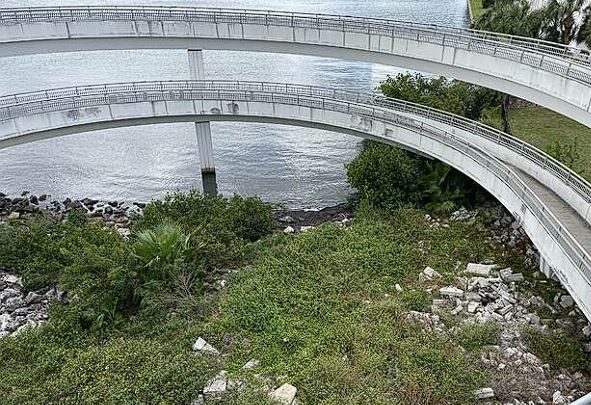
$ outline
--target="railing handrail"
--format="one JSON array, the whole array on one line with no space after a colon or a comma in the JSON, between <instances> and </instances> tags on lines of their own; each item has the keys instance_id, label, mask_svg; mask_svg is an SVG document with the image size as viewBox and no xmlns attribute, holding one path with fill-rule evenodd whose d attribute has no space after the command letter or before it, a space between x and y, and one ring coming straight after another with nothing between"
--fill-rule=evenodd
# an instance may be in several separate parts
<instances>
[{"instance_id":1,"label":"railing handrail","mask_svg":"<svg viewBox=\"0 0 591 405\"><path fill-rule=\"evenodd\" d=\"M493 35L495 37L500 37L524 40L547 45L552 47L580 49L578 48L549 41L527 37L496 32L471 29L440 24L428 23L419 23L412 21L373 17L358 16L345 14L313 13L290 11L258 9L257 8L247 9L212 7L164 6L123 6L111 5L107 6L93 5L86 6L58 6L50 7L46 6L30 7L0 8L0 23L4 22L3 17L5 13L31 13L34 11L51 11L86 10L105 11L109 10L122 11L145 11L149 10L160 11L164 10L189 11L193 12L197 11L226 13L255 14L272 16L273 15L295 16L319 18L326 18L342 20L349 20L380 23L385 25L400 24L461 33L469 32L477 34ZM30 22L36 19L24 20ZM8 19L8 23L14 20Z\"/></svg>"},{"instance_id":2,"label":"railing handrail","mask_svg":"<svg viewBox=\"0 0 591 405\"><path fill-rule=\"evenodd\" d=\"M554 58L581 66L591 67L591 52L575 47L542 40L506 34L433 24L426 24L382 18L296 12L223 8L168 6L84 6L62 7L53 7L5 8L0 10L0 25L30 22L45 22L60 18L70 21L98 20L105 21L119 19L125 20L146 18L152 20L154 16L147 17L150 13L157 13L162 20L165 16L170 20L177 21L176 17L183 15L182 21L188 21L200 13L214 17L231 16L240 18L255 17L265 17L267 23L285 26L294 26L294 19L310 20L320 27L320 23L329 21L341 23L344 31L346 23L361 24L363 28L368 30L382 28L390 29L399 28L409 28L437 35L451 35L469 40L477 40L511 49L522 50ZM273 17L289 17L288 19L272 20ZM577 81L576 75L570 75ZM565 72L568 77L568 68Z\"/></svg>"},{"instance_id":3,"label":"railing handrail","mask_svg":"<svg viewBox=\"0 0 591 405\"><path fill-rule=\"evenodd\" d=\"M285 93L301 95L304 91L308 94L322 93L326 97L332 93L334 98L338 95L342 98L408 113L411 113L446 124L464 124L464 128L473 132L478 130L478 135L504 147L511 145L513 151L535 163L545 171L552 167L552 172L586 201L591 203L591 183L558 160L536 147L522 140L479 122L448 112L403 100L388 97L380 94L331 89L326 87L270 82L258 82L223 80L170 80L166 81L144 81L81 86L73 86L41 91L36 91L5 96L0 96L0 121L5 117L10 118L10 108L39 101L49 102L75 96L104 94L108 96L108 92L119 92L133 88L134 93L158 84L164 92L167 83L170 87L181 89L182 84L187 89L196 90L195 85L206 84L217 87L234 85L237 89L270 86L285 87ZM538 160L533 160L531 156L537 156ZM2 114L3 110L8 114Z\"/></svg>"},{"instance_id":4,"label":"railing handrail","mask_svg":"<svg viewBox=\"0 0 591 405\"><path fill-rule=\"evenodd\" d=\"M379 119L407 128L443 142L485 166L500 180L509 187L534 214L576 267L581 270L583 275L591 282L591 259L584 248L546 207L544 203L512 169L494 156L463 138L437 127L387 109L383 106L372 104L364 104L351 98L340 99L336 96L343 94L360 94L317 87L258 82L202 81L172 81L168 82L143 82L66 88L70 93L56 99L49 99L50 103L43 104L43 99L19 102L18 95L13 98L16 104L0 108L0 111L34 105L43 108L57 106L62 110L74 107L148 101L155 91L162 96L157 101L170 100L197 99L186 92L199 92L203 99L240 101L239 95L243 95L244 100L256 101L256 94L268 101L309 107L315 105L328 110L343 111ZM288 93L290 87L294 89L312 89L327 91L326 95L320 94L316 95L311 92L307 94ZM93 101L92 97L100 99L94 103L84 103L84 101ZM316 104L305 102L310 99L317 100ZM49 90L45 94L49 97L55 91ZM108 89L120 89L118 93L113 90L110 94ZM98 92L88 92L89 88ZM63 100L58 105L57 100ZM9 96L2 99L8 100ZM117 95L122 99L116 99Z\"/></svg>"}]
</instances>

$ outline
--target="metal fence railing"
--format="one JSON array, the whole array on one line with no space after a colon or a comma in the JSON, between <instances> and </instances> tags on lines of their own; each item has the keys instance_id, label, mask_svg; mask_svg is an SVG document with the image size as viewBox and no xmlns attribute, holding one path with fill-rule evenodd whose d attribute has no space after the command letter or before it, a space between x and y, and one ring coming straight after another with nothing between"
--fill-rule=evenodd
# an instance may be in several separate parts
<instances>
[{"instance_id":1,"label":"metal fence railing","mask_svg":"<svg viewBox=\"0 0 591 405\"><path fill-rule=\"evenodd\" d=\"M545 170L550 171L566 185L574 190L587 202L591 201L591 184L545 153L526 143L487 126L452 114L411 103L374 94L357 93L320 87L274 83L226 81L159 81L83 86L27 93L0 97L0 121L58 111L65 111L85 107L155 101L209 100L231 102L248 101L294 105L348 113L394 124L443 142L471 158L487 169L511 189L540 221L572 261L591 282L591 259L585 250L514 171L498 159L462 138L412 116L425 118L471 132L475 136L480 136L512 150Z\"/></svg>"},{"instance_id":2,"label":"metal fence railing","mask_svg":"<svg viewBox=\"0 0 591 405\"><path fill-rule=\"evenodd\" d=\"M406 101L386 97L376 94L345 91L313 86L273 83L226 81L164 81L82 86L35 92L0 97L0 120L17 116L28 115L61 109L65 104L77 107L90 103L121 102L122 94L128 94L132 102L183 99L192 99L197 96L202 97L204 90L227 90L232 92L247 91L321 97L383 107L388 110L416 115L464 130L509 149L555 175L566 185L571 188L587 202L591 203L591 184L575 172L543 151L519 139L495 129L467 118ZM234 97L238 97L240 93L234 93ZM200 91L199 95L195 94L195 90Z\"/></svg>"},{"instance_id":3,"label":"metal fence railing","mask_svg":"<svg viewBox=\"0 0 591 405\"><path fill-rule=\"evenodd\" d=\"M535 39L496 33L419 23L373 18L255 10L173 7L144 7L91 6L85 7L11 8L0 9L0 25L22 24L40 22L128 21L198 22L220 24L252 24L298 28L307 28L379 35L399 39L409 39L467 50L521 63L554 73L585 84L591 84L591 55L589 51L573 47ZM151 33L146 35L152 36L162 34Z\"/></svg>"}]
</instances>

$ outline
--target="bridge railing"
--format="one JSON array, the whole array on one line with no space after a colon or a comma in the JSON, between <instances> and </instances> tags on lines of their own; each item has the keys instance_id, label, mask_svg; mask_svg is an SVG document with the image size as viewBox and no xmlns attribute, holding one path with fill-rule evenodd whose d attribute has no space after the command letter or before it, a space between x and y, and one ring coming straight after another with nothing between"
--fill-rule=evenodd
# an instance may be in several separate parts
<instances>
[{"instance_id":1,"label":"bridge railing","mask_svg":"<svg viewBox=\"0 0 591 405\"><path fill-rule=\"evenodd\" d=\"M573 190L585 201L591 203L591 184L571 169L541 150L517 138L478 122L453 114L406 101L394 99L371 93L362 93L312 86L276 83L225 81L167 81L163 82L144 82L82 86L13 95L0 98L0 119L4 119L64 109L67 106L77 107L90 106L96 103L101 105L110 100L114 102L123 102L122 98L124 94L133 102L184 99L193 99L202 97L202 93L194 94L194 90L209 90L218 91L225 90L233 92L246 91L273 93L287 95L320 97L378 106L395 111L419 116L467 131L510 150L552 173L566 185Z\"/></svg>"},{"instance_id":2,"label":"bridge railing","mask_svg":"<svg viewBox=\"0 0 591 405\"><path fill-rule=\"evenodd\" d=\"M401 39L407 39L462 49L514 61L554 73L585 84L591 84L591 55L589 51L573 47L535 39L496 33L427 24L382 19L332 15L267 11L206 8L168 7L147 7L89 6L83 7L14 8L0 9L0 25L47 22L104 21L151 21L256 24L297 28L325 29L350 33L365 33Z\"/></svg>"},{"instance_id":3,"label":"bridge railing","mask_svg":"<svg viewBox=\"0 0 591 405\"><path fill-rule=\"evenodd\" d=\"M84 107L153 101L198 100L272 102L348 113L392 123L443 141L486 167L518 195L554 238L571 260L591 283L591 259L582 247L545 206L538 196L534 194L512 170L494 157L471 144L466 140L451 133L403 114L410 113L452 125L457 124L479 136L485 136L489 139L519 152L517 145L521 145L524 158L529 159L539 164L543 161L545 170L558 170L566 172L560 179L568 178L569 184L579 183L578 192L589 196L589 183L541 151L493 129L457 116L406 102L369 94L355 93L318 87L273 83L216 81L171 81L167 82L145 82L75 87L10 96L0 97L0 121L48 112L65 111Z\"/></svg>"}]
</instances>

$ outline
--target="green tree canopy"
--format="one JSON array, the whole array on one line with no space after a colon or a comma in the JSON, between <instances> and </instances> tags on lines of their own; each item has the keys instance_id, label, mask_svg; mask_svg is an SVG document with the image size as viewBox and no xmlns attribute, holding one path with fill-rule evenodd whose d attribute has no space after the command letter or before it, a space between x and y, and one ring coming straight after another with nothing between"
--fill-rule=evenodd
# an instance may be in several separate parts
<instances>
[{"instance_id":1,"label":"green tree canopy","mask_svg":"<svg viewBox=\"0 0 591 405\"><path fill-rule=\"evenodd\" d=\"M399 74L395 77L388 77L386 81L381 84L380 89L386 96L405 100L450 112L476 120L481 118L484 110L489 107L498 106L501 100L501 96L498 92L470 84L441 77L437 78L430 78L420 74Z\"/></svg>"},{"instance_id":2,"label":"green tree canopy","mask_svg":"<svg viewBox=\"0 0 591 405\"><path fill-rule=\"evenodd\" d=\"M513 35L528 37L539 38L544 20L544 12L540 10L532 10L528 0L496 0L492 4L474 23L474 28L485 31L498 32Z\"/></svg>"}]
</instances>

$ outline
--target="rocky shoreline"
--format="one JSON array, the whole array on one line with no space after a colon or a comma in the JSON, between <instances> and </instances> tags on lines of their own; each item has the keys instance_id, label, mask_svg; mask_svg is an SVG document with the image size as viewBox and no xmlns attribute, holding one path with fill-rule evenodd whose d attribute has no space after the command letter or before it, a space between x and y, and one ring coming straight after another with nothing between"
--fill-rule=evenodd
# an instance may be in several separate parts
<instances>
[{"instance_id":1,"label":"rocky shoreline","mask_svg":"<svg viewBox=\"0 0 591 405\"><path fill-rule=\"evenodd\" d=\"M49 317L49 305L54 300L65 302L66 298L64 294L53 287L44 288L39 290L26 293L23 289L22 279L16 275L0 272L0 338L12 335L14 336L29 328L34 328L46 322Z\"/></svg>"},{"instance_id":2,"label":"rocky shoreline","mask_svg":"<svg viewBox=\"0 0 591 405\"><path fill-rule=\"evenodd\" d=\"M124 237L130 237L133 221L143 214L146 203L102 200L87 198L77 200L68 198L62 201L52 199L46 195L26 195L19 197L10 197L0 192L0 221L15 219L23 219L43 213L49 214L58 221L65 221L68 213L73 210L79 210L85 214L89 221L99 222L118 231ZM273 231L280 232L289 227L294 230L285 233L305 231L326 222L336 222L346 224L350 223L353 213L353 208L348 202L319 209L299 209L295 210L281 209L273 213L277 224Z\"/></svg>"}]
</instances>

